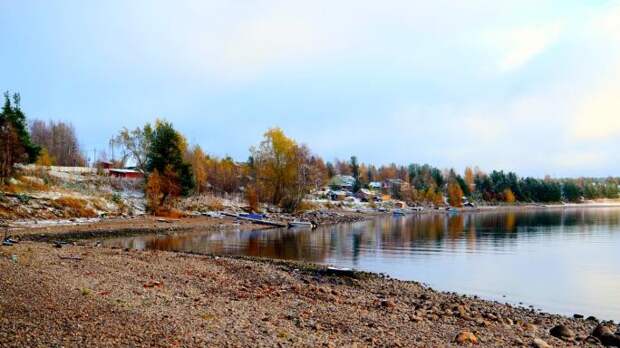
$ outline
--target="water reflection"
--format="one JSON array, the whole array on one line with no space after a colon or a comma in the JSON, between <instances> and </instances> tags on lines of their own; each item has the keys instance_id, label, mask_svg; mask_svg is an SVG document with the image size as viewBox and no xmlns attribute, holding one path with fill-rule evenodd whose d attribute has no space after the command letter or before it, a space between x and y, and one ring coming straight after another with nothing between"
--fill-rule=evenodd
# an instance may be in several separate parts
<instances>
[{"instance_id":1,"label":"water reflection","mask_svg":"<svg viewBox=\"0 0 620 348\"><path fill-rule=\"evenodd\" d=\"M108 240L104 244L140 249L150 249L253 256L311 261L386 273L398 278L423 281L439 289L479 294L490 298L529 302L550 311L568 313L579 311L598 315L603 318L620 319L620 304L615 295L620 293L620 213L619 208L569 209L491 212L451 215L435 214L418 215L398 218L384 217L365 222L323 227L316 230L268 230L247 232L231 231L205 233L198 231L167 236L151 236ZM578 280L594 279L597 284L588 284Z\"/></svg>"}]
</instances>

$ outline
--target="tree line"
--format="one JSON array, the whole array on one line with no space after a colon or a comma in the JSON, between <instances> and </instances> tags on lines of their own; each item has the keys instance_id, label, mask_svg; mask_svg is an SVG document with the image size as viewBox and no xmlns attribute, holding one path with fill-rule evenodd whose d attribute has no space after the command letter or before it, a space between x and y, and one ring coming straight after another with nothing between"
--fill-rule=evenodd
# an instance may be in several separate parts
<instances>
[{"instance_id":1,"label":"tree line","mask_svg":"<svg viewBox=\"0 0 620 348\"><path fill-rule=\"evenodd\" d=\"M462 175L453 169L443 170L427 164L411 164L406 166L393 164L377 166L359 162L355 155L349 159L326 162L306 146L289 137L280 128L273 128L264 133L262 141L249 149L248 160L239 162L229 157L219 158L208 154L198 145L190 145L184 136L165 119L131 130L124 128L110 140L110 147L118 149L120 156L115 165L121 167L131 163L147 177L145 188L151 210L165 209L178 196L208 192L244 194L251 206L256 208L260 202L269 203L288 211L298 208L307 194L326 186L331 178L337 175L352 176L354 180L353 191L369 188L373 182L380 182L383 190L394 198L414 204L444 205L444 196L451 206L461 206L465 200L494 203L579 201L583 199L618 198L619 178L594 178L564 179L520 177L514 172L494 171L486 173L476 167L467 167ZM4 93L4 105L0 114L0 177L5 178L13 174L14 163L37 163L47 165L83 166L86 162L74 128L70 123L50 121L46 122L35 120L28 127L25 115L21 109L19 94Z\"/></svg>"}]
</instances>

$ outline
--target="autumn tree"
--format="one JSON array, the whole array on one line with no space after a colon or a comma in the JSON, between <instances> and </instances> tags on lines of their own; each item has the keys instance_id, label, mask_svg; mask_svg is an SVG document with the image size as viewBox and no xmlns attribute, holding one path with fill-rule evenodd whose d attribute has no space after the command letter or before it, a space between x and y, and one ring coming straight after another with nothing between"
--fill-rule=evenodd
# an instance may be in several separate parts
<instances>
[{"instance_id":1,"label":"autumn tree","mask_svg":"<svg viewBox=\"0 0 620 348\"><path fill-rule=\"evenodd\" d=\"M516 200L515 196L512 190L508 188L506 188L503 192L503 197L505 202L508 203L514 203Z\"/></svg>"},{"instance_id":2,"label":"autumn tree","mask_svg":"<svg viewBox=\"0 0 620 348\"><path fill-rule=\"evenodd\" d=\"M207 156L199 145L195 145L186 155L186 162L191 164L195 185L195 189L197 193L201 193L206 191L208 183L207 180L207 164L208 158Z\"/></svg>"},{"instance_id":3,"label":"autumn tree","mask_svg":"<svg viewBox=\"0 0 620 348\"><path fill-rule=\"evenodd\" d=\"M13 94L12 99L7 91L4 95L4 104L0 113L0 178L4 178L9 176L13 173L14 163L30 163L35 162L42 148L32 142L26 123L26 117L21 108L19 94Z\"/></svg>"},{"instance_id":4,"label":"autumn tree","mask_svg":"<svg viewBox=\"0 0 620 348\"><path fill-rule=\"evenodd\" d=\"M152 173L149 174L147 181L145 193L147 201L147 206L151 212L157 212L161 204L162 191L161 190L161 178L158 170L155 169Z\"/></svg>"},{"instance_id":5,"label":"autumn tree","mask_svg":"<svg viewBox=\"0 0 620 348\"><path fill-rule=\"evenodd\" d=\"M51 166L55 164L55 158L49 155L49 154L46 148L42 148L42 149L38 158L36 162L34 162L38 165L43 166Z\"/></svg>"},{"instance_id":6,"label":"autumn tree","mask_svg":"<svg viewBox=\"0 0 620 348\"><path fill-rule=\"evenodd\" d=\"M257 181L262 192L261 196L267 198L273 205L279 205L285 196L285 192L295 185L297 177L298 162L297 161L297 145L294 140L287 137L281 129L274 128L267 131L264 135L264 139L257 148L252 148L251 150L256 172Z\"/></svg>"},{"instance_id":7,"label":"autumn tree","mask_svg":"<svg viewBox=\"0 0 620 348\"><path fill-rule=\"evenodd\" d=\"M153 135L153 128L148 122L144 127L131 130L124 128L114 137L110 141L110 145L113 147L119 147L121 156L120 160L124 167L129 160L133 160L137 169L143 173L147 172L147 158Z\"/></svg>"},{"instance_id":8,"label":"autumn tree","mask_svg":"<svg viewBox=\"0 0 620 348\"><path fill-rule=\"evenodd\" d=\"M272 128L265 133L263 141L256 147L251 148L254 169L260 197L273 204L278 205L288 211L294 210L298 205L305 194L309 191L312 186L311 155L306 146L298 146L294 140L287 137L280 128Z\"/></svg>"},{"instance_id":9,"label":"autumn tree","mask_svg":"<svg viewBox=\"0 0 620 348\"><path fill-rule=\"evenodd\" d=\"M462 202L463 192L460 185L459 184L456 180L451 180L448 184L447 190L448 192L448 201L451 206L456 207L462 207Z\"/></svg>"},{"instance_id":10,"label":"autumn tree","mask_svg":"<svg viewBox=\"0 0 620 348\"><path fill-rule=\"evenodd\" d=\"M52 158L55 165L66 166L82 166L86 165L86 158L81 150L75 130L71 123L60 121L50 121L46 122L41 120L34 120L30 127L31 136L34 143L45 149L48 155Z\"/></svg>"},{"instance_id":11,"label":"autumn tree","mask_svg":"<svg viewBox=\"0 0 620 348\"><path fill-rule=\"evenodd\" d=\"M474 172L471 167L466 167L464 173L464 180L469 189L470 192L474 192L475 187L474 178Z\"/></svg>"},{"instance_id":12,"label":"autumn tree","mask_svg":"<svg viewBox=\"0 0 620 348\"><path fill-rule=\"evenodd\" d=\"M164 175L163 182L170 181L167 185L172 187L163 195L179 193L186 196L194 186L191 164L185 162L183 156L187 148L187 144L183 136L174 129L170 122L158 120L156 123L150 138L148 149L146 156L146 169L149 174L156 170ZM178 186L178 190L172 190L173 186Z\"/></svg>"}]
</instances>

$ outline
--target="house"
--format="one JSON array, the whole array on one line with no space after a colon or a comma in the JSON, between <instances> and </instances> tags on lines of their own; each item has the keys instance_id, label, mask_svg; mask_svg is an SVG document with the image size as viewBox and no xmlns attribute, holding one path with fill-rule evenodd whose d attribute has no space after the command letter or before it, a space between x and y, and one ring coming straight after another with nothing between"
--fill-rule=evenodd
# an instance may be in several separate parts
<instances>
[{"instance_id":1,"label":"house","mask_svg":"<svg viewBox=\"0 0 620 348\"><path fill-rule=\"evenodd\" d=\"M382 183L378 181L373 181L368 184L368 188L371 190L375 190L377 191L382 189Z\"/></svg>"},{"instance_id":2,"label":"house","mask_svg":"<svg viewBox=\"0 0 620 348\"><path fill-rule=\"evenodd\" d=\"M112 168L113 164L112 162L106 161L100 161L97 163L97 167L102 169L104 170L108 170Z\"/></svg>"},{"instance_id":3,"label":"house","mask_svg":"<svg viewBox=\"0 0 620 348\"><path fill-rule=\"evenodd\" d=\"M367 189L361 189L357 192L356 197L358 198L362 201L364 202L368 202L374 200L375 196L376 196L375 193Z\"/></svg>"},{"instance_id":4,"label":"house","mask_svg":"<svg viewBox=\"0 0 620 348\"><path fill-rule=\"evenodd\" d=\"M125 179L140 179L144 177L144 174L139 171L132 169L109 169L108 172L111 177L113 177Z\"/></svg>"},{"instance_id":5,"label":"house","mask_svg":"<svg viewBox=\"0 0 620 348\"><path fill-rule=\"evenodd\" d=\"M330 180L329 185L330 187L335 190L341 190L350 191L352 190L355 183L355 178L351 176L345 175L336 175Z\"/></svg>"}]
</instances>

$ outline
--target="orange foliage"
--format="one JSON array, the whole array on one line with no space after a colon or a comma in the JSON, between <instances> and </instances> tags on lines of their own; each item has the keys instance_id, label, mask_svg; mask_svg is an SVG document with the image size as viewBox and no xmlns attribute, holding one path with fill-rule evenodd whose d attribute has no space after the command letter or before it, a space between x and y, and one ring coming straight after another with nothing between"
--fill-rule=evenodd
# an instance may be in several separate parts
<instances>
[{"instance_id":1,"label":"orange foliage","mask_svg":"<svg viewBox=\"0 0 620 348\"><path fill-rule=\"evenodd\" d=\"M474 172L471 167L467 167L465 170L464 175L464 180L468 187L470 191L470 192L474 192L475 186L474 181L475 179Z\"/></svg>"},{"instance_id":2,"label":"orange foliage","mask_svg":"<svg viewBox=\"0 0 620 348\"><path fill-rule=\"evenodd\" d=\"M514 203L516 200L514 193L509 189L505 189L507 190L504 190L503 194L505 202L510 203Z\"/></svg>"},{"instance_id":3,"label":"orange foliage","mask_svg":"<svg viewBox=\"0 0 620 348\"><path fill-rule=\"evenodd\" d=\"M462 207L462 200L463 194L462 190L460 186L457 182L453 181L451 181L448 185L448 201L451 206L456 207Z\"/></svg>"},{"instance_id":4,"label":"orange foliage","mask_svg":"<svg viewBox=\"0 0 620 348\"><path fill-rule=\"evenodd\" d=\"M248 186L245 192L246 199L248 203L249 207L251 211L255 212L259 211L259 200L257 191L255 187L253 186Z\"/></svg>"},{"instance_id":5,"label":"orange foliage","mask_svg":"<svg viewBox=\"0 0 620 348\"><path fill-rule=\"evenodd\" d=\"M161 178L156 168L149 176L146 186L146 191L147 205L149 209L153 212L157 212L161 204Z\"/></svg>"},{"instance_id":6,"label":"orange foliage","mask_svg":"<svg viewBox=\"0 0 620 348\"><path fill-rule=\"evenodd\" d=\"M77 217L96 217L97 215L95 211L91 208L87 207L87 202L82 199L71 197L61 197L54 200L52 204L58 208L66 209L68 216Z\"/></svg>"}]
</instances>

